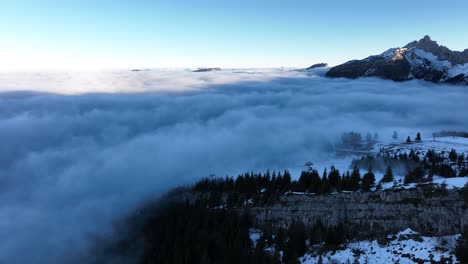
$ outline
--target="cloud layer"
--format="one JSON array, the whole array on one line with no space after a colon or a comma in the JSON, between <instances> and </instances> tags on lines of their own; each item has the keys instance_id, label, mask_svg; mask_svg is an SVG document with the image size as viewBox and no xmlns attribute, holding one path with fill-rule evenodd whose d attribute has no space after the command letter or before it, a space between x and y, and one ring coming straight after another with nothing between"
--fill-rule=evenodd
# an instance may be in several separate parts
<instances>
[{"instance_id":1,"label":"cloud layer","mask_svg":"<svg viewBox=\"0 0 468 264\"><path fill-rule=\"evenodd\" d=\"M112 222L148 198L177 185L190 183L209 174L223 175L263 169L296 169L307 160L327 160L330 147L343 131L378 132L383 140L390 138L394 130L405 136L420 131L425 134L440 130L467 130L468 90L464 87L438 85L417 81L398 83L372 79L349 80L339 79L325 79L317 74L288 70L249 70L203 73L194 73L184 70L158 70L135 72L126 71L91 73L0 73L0 208L0 236L4 242L0 248L0 263L55 263L66 262L86 249L87 241L96 234L102 235L110 231Z\"/></svg>"}]
</instances>

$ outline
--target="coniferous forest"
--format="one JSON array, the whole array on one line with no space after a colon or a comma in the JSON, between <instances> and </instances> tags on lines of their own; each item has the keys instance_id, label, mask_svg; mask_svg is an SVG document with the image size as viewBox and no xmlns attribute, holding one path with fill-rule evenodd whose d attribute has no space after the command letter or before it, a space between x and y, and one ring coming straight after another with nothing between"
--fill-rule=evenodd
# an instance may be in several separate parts
<instances>
[{"instance_id":1,"label":"coniferous forest","mask_svg":"<svg viewBox=\"0 0 468 264\"><path fill-rule=\"evenodd\" d=\"M254 224L246 208L253 205L260 206L275 203L283 195L305 194L314 195L326 195L336 192L368 192L380 189L380 184L394 181L394 168L406 168L405 183L423 183L435 174L445 177L466 176L466 157L453 150L448 154L429 151L423 156L413 151L408 154L390 156L380 155L363 157L352 162L352 169L342 173L333 166L320 173L313 168L301 173L297 180L293 180L289 171L268 171L261 173L246 173L233 177L216 178L212 177L203 178L190 187L181 188L169 194L167 202L143 208L134 218L143 220L129 220L132 230L124 232L121 239L108 245L104 253L96 257L95 263L102 263L110 255L114 256L113 263L120 261L127 264L129 260L140 263L298 263L298 258L310 250L315 250L320 254L326 250L335 249L353 237L350 229L344 222L332 227L326 227L320 220L308 227L297 221L285 229L266 224L261 226ZM458 240L456 255L461 260L466 259L467 239L465 234ZM430 196L443 195L446 190L432 187L426 191ZM376 182L373 168L384 171L384 175L380 182ZM252 230L260 230L260 236L254 243L251 237ZM463 190L463 196L468 203L468 190ZM368 168L361 171L364 166Z\"/></svg>"},{"instance_id":2,"label":"coniferous forest","mask_svg":"<svg viewBox=\"0 0 468 264\"><path fill-rule=\"evenodd\" d=\"M294 223L287 229L276 229L266 226L262 227L262 234L255 245L251 242L250 231L254 226L249 215L241 210L218 209L208 208L200 203L195 205L188 202L175 202L164 206L151 213L151 217L147 218L119 242L110 244L104 253L95 258L94 263L101 263L109 260L108 254L113 256L112 263L127 263L131 261L137 263L203 263L298 263L298 258L306 253L308 245L325 245L325 249L332 249L338 247L349 238L343 223L331 228L326 228L319 220L311 228L307 228L301 223Z\"/></svg>"}]
</instances>

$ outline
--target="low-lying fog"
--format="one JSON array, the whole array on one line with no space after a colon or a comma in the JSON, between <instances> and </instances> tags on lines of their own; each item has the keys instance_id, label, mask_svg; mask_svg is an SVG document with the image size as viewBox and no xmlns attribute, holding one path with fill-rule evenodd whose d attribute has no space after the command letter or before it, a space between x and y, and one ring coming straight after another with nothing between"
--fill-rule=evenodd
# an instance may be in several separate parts
<instances>
[{"instance_id":1,"label":"low-lying fog","mask_svg":"<svg viewBox=\"0 0 468 264\"><path fill-rule=\"evenodd\" d=\"M184 70L119 71L94 73L85 72L0 73L0 234L1 240L0 263L42 263L67 262L86 249L87 242L111 229L111 223L146 199L172 187L189 183L211 174L220 176L255 170L274 169L294 169L308 161L322 160L333 154L328 150L343 131L378 132L381 140L390 139L395 129L401 136L414 135L419 131L424 135L439 130L468 130L468 87L436 85L420 81L400 83L375 79L344 80L319 77L322 72L310 73L284 69L272 70L250 70L195 73Z\"/></svg>"}]
</instances>

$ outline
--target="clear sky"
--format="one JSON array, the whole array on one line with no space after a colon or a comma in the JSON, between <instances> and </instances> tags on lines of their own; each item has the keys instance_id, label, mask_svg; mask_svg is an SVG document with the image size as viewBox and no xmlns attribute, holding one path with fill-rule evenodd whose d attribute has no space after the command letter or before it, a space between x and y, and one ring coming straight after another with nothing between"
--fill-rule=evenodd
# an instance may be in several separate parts
<instances>
[{"instance_id":1,"label":"clear sky","mask_svg":"<svg viewBox=\"0 0 468 264\"><path fill-rule=\"evenodd\" d=\"M0 69L44 69L164 67L304 67L317 62L327 62L333 65L349 60L383 52L387 48L401 46L427 34L440 43L454 50L468 49L468 0L395 0L391 1L369 0L329 0L325 1L301 0L239 0L233 1L213 0L172 0L168 1L128 0L0 0Z\"/></svg>"}]
</instances>

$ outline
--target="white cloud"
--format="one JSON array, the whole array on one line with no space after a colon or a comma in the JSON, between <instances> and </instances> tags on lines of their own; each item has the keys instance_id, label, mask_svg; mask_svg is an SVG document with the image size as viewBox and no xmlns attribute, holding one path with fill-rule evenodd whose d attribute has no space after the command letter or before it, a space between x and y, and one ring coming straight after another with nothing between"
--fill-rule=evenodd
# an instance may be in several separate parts
<instances>
[{"instance_id":1,"label":"white cloud","mask_svg":"<svg viewBox=\"0 0 468 264\"><path fill-rule=\"evenodd\" d=\"M417 131L428 133L437 130L467 130L468 124L466 117L468 94L466 87L439 85L418 81L399 83L370 79L353 80L331 79L290 70L237 70L225 72L195 73L184 70L153 70L137 72L123 71L84 73L0 73L0 163L0 235L4 242L0 250L0 262L19 263L45 263L64 262L64 253L69 258L85 249L89 234L101 234L109 231L112 222L147 198L176 185L188 183L212 173L223 175L255 170L296 168L306 161L324 159L324 150L343 131L379 132L381 139L390 138L394 130L398 130L400 135L413 135ZM35 92L18 92L28 89Z\"/></svg>"}]
</instances>

